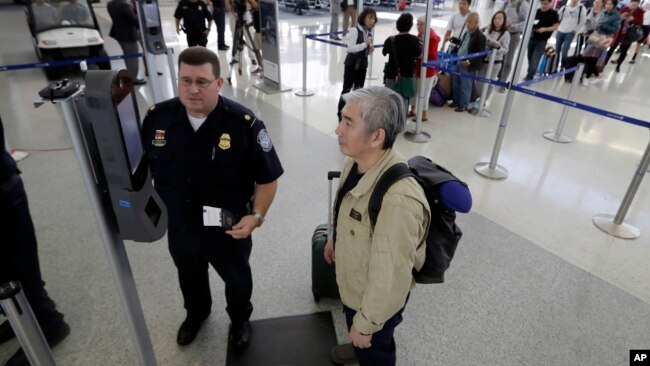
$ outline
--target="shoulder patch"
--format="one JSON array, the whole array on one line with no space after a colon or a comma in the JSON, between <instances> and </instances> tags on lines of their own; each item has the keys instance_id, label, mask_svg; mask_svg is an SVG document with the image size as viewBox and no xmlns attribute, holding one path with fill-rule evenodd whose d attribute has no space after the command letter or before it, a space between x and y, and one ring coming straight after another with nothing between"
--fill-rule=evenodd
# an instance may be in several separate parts
<instances>
[{"instance_id":1,"label":"shoulder patch","mask_svg":"<svg viewBox=\"0 0 650 366\"><path fill-rule=\"evenodd\" d=\"M266 129L262 129L258 132L257 141L258 143L264 152L269 152L272 148L273 147L271 139Z\"/></svg>"}]
</instances>

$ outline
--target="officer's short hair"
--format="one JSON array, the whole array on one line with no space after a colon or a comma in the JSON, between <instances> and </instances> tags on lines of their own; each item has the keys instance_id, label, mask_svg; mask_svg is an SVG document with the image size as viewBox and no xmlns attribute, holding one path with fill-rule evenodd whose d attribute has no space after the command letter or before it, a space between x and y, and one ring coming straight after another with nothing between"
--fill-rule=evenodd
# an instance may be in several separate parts
<instances>
[{"instance_id":1,"label":"officer's short hair","mask_svg":"<svg viewBox=\"0 0 650 366\"><path fill-rule=\"evenodd\" d=\"M194 66L199 66L207 63L211 64L215 78L220 77L220 62L218 56L212 51L204 47L200 46L194 46L188 48L184 50L179 54L178 63L179 71L181 63Z\"/></svg>"},{"instance_id":2,"label":"officer's short hair","mask_svg":"<svg viewBox=\"0 0 650 366\"><path fill-rule=\"evenodd\" d=\"M369 135L381 128L385 130L385 139L383 147L384 150L392 147L399 133L402 132L405 126L406 118L403 99L400 95L390 89L383 86L370 86L365 88L354 90L342 96L347 104L356 103L360 110L362 120L366 123L367 129L367 134Z\"/></svg>"},{"instance_id":3,"label":"officer's short hair","mask_svg":"<svg viewBox=\"0 0 650 366\"><path fill-rule=\"evenodd\" d=\"M412 14L408 13L402 13L398 18L396 22L396 29L400 32L409 32L412 27L413 23L413 18Z\"/></svg>"}]
</instances>

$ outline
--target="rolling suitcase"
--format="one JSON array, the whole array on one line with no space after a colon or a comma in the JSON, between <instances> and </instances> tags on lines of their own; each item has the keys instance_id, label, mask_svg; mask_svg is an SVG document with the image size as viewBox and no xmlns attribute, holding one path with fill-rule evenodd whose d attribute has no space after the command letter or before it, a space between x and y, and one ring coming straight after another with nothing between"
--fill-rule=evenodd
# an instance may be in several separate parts
<instances>
[{"instance_id":1,"label":"rolling suitcase","mask_svg":"<svg viewBox=\"0 0 650 366\"><path fill-rule=\"evenodd\" d=\"M328 174L329 190L328 197L328 219L327 224L318 225L315 230L312 237L312 292L316 303L323 297L336 298L340 298L336 280L334 264L328 264L324 258L324 248L327 242L332 224L332 214L333 178L340 178L340 172L330 171Z\"/></svg>"}]
</instances>

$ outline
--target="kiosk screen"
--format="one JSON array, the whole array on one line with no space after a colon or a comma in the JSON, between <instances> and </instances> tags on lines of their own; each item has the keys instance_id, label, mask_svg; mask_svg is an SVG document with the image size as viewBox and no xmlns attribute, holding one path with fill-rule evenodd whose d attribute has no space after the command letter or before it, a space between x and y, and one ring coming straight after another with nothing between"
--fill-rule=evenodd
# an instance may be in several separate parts
<instances>
[{"instance_id":1,"label":"kiosk screen","mask_svg":"<svg viewBox=\"0 0 650 366\"><path fill-rule=\"evenodd\" d=\"M138 122L132 95L130 92L117 106L117 110L124 142L127 152L131 173L134 174L143 155L143 149L140 137L140 127Z\"/></svg>"}]
</instances>

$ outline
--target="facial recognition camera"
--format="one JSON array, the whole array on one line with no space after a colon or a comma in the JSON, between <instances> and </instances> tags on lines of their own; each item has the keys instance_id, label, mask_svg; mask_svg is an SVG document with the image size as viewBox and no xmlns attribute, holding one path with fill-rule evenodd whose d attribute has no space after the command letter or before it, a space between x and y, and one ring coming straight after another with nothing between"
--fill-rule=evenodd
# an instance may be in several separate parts
<instances>
[{"instance_id":1,"label":"facial recognition camera","mask_svg":"<svg viewBox=\"0 0 650 366\"><path fill-rule=\"evenodd\" d=\"M166 53L166 48L163 36L158 5L158 0L137 0L138 12L141 18L141 23L144 28L143 33L145 41L145 45L146 49L149 53L157 55Z\"/></svg>"},{"instance_id":2,"label":"facial recognition camera","mask_svg":"<svg viewBox=\"0 0 650 366\"><path fill-rule=\"evenodd\" d=\"M86 73L86 105L100 158L104 177L121 239L149 242L157 240L164 235L168 222L166 208L152 185L152 180L140 135L140 120L133 85L133 79L125 69L117 71L113 70L91 70Z\"/></svg>"}]
</instances>

